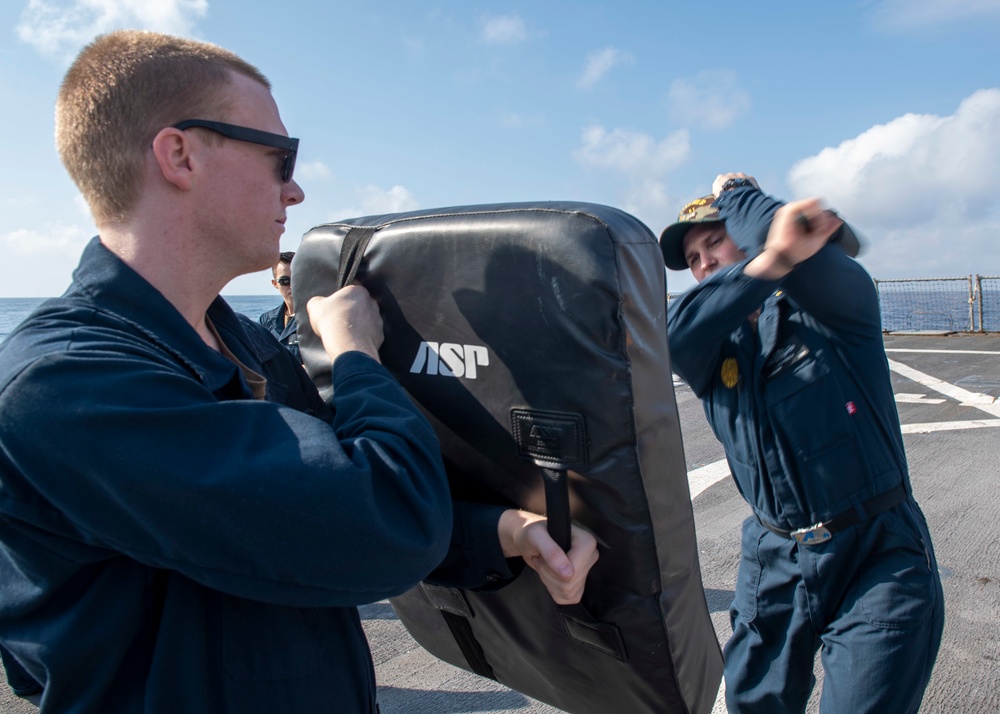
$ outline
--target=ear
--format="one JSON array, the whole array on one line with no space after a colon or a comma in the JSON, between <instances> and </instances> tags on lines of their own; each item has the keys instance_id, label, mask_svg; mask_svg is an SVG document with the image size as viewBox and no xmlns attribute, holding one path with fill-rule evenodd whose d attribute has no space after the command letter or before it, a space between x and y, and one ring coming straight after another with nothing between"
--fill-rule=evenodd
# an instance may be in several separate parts
<instances>
[{"instance_id":1,"label":"ear","mask_svg":"<svg viewBox=\"0 0 1000 714\"><path fill-rule=\"evenodd\" d=\"M160 172L166 181L182 191L187 191L191 189L195 172L199 164L198 160L194 153L196 147L190 137L180 130L168 127L163 129L154 137L152 145L153 155Z\"/></svg>"}]
</instances>

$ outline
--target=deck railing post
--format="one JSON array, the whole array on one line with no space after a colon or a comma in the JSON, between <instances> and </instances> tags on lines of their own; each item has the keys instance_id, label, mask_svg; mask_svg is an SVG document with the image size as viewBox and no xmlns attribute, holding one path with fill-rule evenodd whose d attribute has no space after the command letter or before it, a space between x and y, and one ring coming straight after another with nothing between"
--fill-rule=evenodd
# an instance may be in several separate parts
<instances>
[{"instance_id":1,"label":"deck railing post","mask_svg":"<svg viewBox=\"0 0 1000 714\"><path fill-rule=\"evenodd\" d=\"M979 327L978 332L983 333L985 332L984 327L983 294L982 296L982 280L980 274L975 274L975 296L978 307L978 323Z\"/></svg>"},{"instance_id":2,"label":"deck railing post","mask_svg":"<svg viewBox=\"0 0 1000 714\"><path fill-rule=\"evenodd\" d=\"M968 280L969 300L968 298L969 310L969 325L968 332L975 332L975 320L974 315L975 295L973 279L973 275L969 275Z\"/></svg>"}]
</instances>

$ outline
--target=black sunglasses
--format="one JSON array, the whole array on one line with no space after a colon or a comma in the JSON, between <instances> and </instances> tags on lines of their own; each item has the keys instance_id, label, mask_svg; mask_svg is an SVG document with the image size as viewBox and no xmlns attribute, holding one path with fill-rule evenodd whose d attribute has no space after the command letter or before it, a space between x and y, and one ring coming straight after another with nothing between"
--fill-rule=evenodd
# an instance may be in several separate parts
<instances>
[{"instance_id":1,"label":"black sunglasses","mask_svg":"<svg viewBox=\"0 0 1000 714\"><path fill-rule=\"evenodd\" d=\"M177 130L185 130L191 128L204 128L215 132L225 137L280 149L285 152L280 168L280 175L282 182L287 183L291 180L295 164L299 139L245 127L214 121L193 119L183 121L173 126Z\"/></svg>"},{"instance_id":2,"label":"black sunglasses","mask_svg":"<svg viewBox=\"0 0 1000 714\"><path fill-rule=\"evenodd\" d=\"M291 278L288 276L282 276L275 279L275 281L278 285L287 287L291 285Z\"/></svg>"}]
</instances>

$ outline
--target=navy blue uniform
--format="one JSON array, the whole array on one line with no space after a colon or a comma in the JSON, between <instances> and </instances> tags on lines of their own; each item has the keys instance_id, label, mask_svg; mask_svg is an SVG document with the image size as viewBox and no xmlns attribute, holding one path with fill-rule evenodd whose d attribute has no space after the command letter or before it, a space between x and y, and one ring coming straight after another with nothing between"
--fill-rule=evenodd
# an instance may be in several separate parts
<instances>
[{"instance_id":1,"label":"navy blue uniform","mask_svg":"<svg viewBox=\"0 0 1000 714\"><path fill-rule=\"evenodd\" d=\"M879 310L873 284L863 268L831 243L777 282L745 276L745 262L722 269L670 304L667 329L674 368L702 400L709 423L723 445L737 488L755 512L743 525L742 555L731 613L733 636L725 648L727 702L732 712L803 711L813 684L813 658L821 647L825 676L821 707L824 712L916 712L938 651L943 623L943 597L931 543L922 513L912 498L904 450L881 333ZM717 203L730 235L752 257L765 238L771 217L780 204L753 188L724 192ZM801 533L802 545L787 533L832 520L845 525L830 536L818 529ZM761 307L756 327L746 318Z\"/></svg>"},{"instance_id":2,"label":"navy blue uniform","mask_svg":"<svg viewBox=\"0 0 1000 714\"><path fill-rule=\"evenodd\" d=\"M258 319L259 323L270 331L280 343L284 345L295 357L300 363L302 362L297 331L297 319L294 315L285 322L286 307L283 301L279 306L260 315Z\"/></svg>"},{"instance_id":3,"label":"navy blue uniform","mask_svg":"<svg viewBox=\"0 0 1000 714\"><path fill-rule=\"evenodd\" d=\"M335 395L327 406L298 364L263 328L216 299L207 314L225 345L242 367L211 349L161 294L95 240L86 249L66 295L43 304L0 347L0 641L44 688L42 712L374 712L374 671L356 606L401 593L423 578L445 557L452 531L452 509L436 436L430 426L385 369L361 352L344 353L332 366ZM496 537L496 515L477 509L454 529L466 535L461 586L510 576ZM267 401L253 398L254 373L265 377Z\"/></svg>"},{"instance_id":4,"label":"navy blue uniform","mask_svg":"<svg viewBox=\"0 0 1000 714\"><path fill-rule=\"evenodd\" d=\"M34 680L17 660L4 648L0 645L0 656L7 679L8 684L13 692L19 696L26 697L40 693L42 689L40 684Z\"/></svg>"}]
</instances>

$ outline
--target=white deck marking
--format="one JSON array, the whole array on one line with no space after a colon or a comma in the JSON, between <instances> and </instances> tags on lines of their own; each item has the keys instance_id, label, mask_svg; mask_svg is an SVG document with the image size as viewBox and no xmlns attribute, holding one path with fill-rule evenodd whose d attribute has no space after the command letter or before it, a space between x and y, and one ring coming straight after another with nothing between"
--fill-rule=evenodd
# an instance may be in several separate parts
<instances>
[{"instance_id":1,"label":"white deck marking","mask_svg":"<svg viewBox=\"0 0 1000 714\"><path fill-rule=\"evenodd\" d=\"M901 430L903 434L930 433L940 431L960 430L980 428L1000 428L1000 419L988 419L986 420L952 421L942 422L936 422L902 425Z\"/></svg>"},{"instance_id":2,"label":"white deck marking","mask_svg":"<svg viewBox=\"0 0 1000 714\"><path fill-rule=\"evenodd\" d=\"M730 475L730 471L728 463L725 458L724 459L714 462L688 472L688 478L691 500L708 488L718 482Z\"/></svg>"},{"instance_id":3,"label":"white deck marking","mask_svg":"<svg viewBox=\"0 0 1000 714\"><path fill-rule=\"evenodd\" d=\"M884 352L915 353L928 353L951 354L975 354L1000 356L1000 351L972 350L958 350L936 349L923 349L901 348L886 348Z\"/></svg>"},{"instance_id":4,"label":"white deck marking","mask_svg":"<svg viewBox=\"0 0 1000 714\"><path fill-rule=\"evenodd\" d=\"M961 405L975 408L999 418L958 421L948 421L912 424L905 424L900 427L903 434L923 434L941 431L962 430L980 428L1000 428L1000 402L995 398L985 394L975 393L945 382L895 361L889 360L890 369L895 372L951 399L958 401ZM712 486L730 475L729 463L723 459L689 471L688 476L690 495L693 499ZM925 394L899 393L895 395L897 403L939 404L946 400L928 398ZM893 350L886 352L959 352L973 354L994 354L1000 356L1000 352L989 352L962 350Z\"/></svg>"},{"instance_id":5,"label":"white deck marking","mask_svg":"<svg viewBox=\"0 0 1000 714\"><path fill-rule=\"evenodd\" d=\"M955 385L950 384L902 364L893 360L888 360L891 370L928 388L957 401L963 406L973 407L996 417L1000 417L1000 405L995 397L984 394L971 392Z\"/></svg>"}]
</instances>

